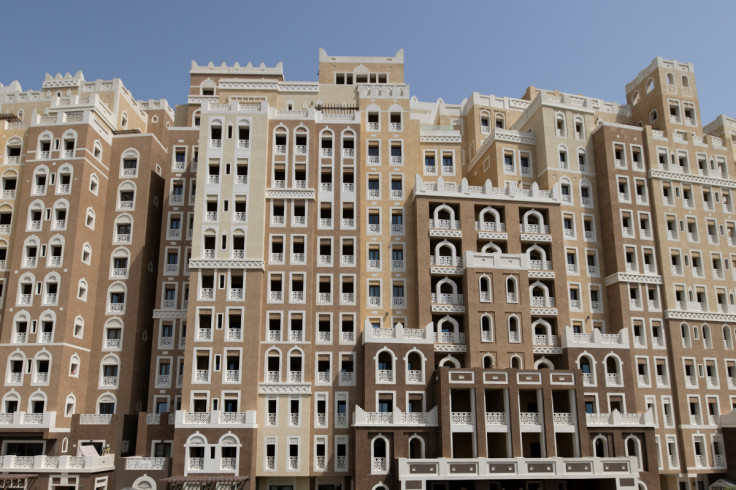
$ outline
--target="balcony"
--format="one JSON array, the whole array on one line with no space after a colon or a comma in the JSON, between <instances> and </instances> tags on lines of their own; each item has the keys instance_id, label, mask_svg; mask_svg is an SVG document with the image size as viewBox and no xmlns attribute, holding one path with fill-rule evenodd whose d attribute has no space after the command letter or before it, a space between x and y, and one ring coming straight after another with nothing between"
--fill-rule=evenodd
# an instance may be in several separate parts
<instances>
[{"instance_id":1,"label":"balcony","mask_svg":"<svg viewBox=\"0 0 736 490\"><path fill-rule=\"evenodd\" d=\"M437 407L432 408L429 412L403 412L397 409L392 412L366 412L360 406L356 406L354 417L354 425L363 427L368 426L432 426L436 427L438 424L438 411Z\"/></svg>"},{"instance_id":2,"label":"balcony","mask_svg":"<svg viewBox=\"0 0 736 490\"><path fill-rule=\"evenodd\" d=\"M109 387L117 387L119 378L116 374L115 376L103 376L102 379L102 386Z\"/></svg>"},{"instance_id":3,"label":"balcony","mask_svg":"<svg viewBox=\"0 0 736 490\"><path fill-rule=\"evenodd\" d=\"M430 266L457 267L462 267L463 265L462 257L443 256L442 255L438 256L430 256Z\"/></svg>"},{"instance_id":4,"label":"balcony","mask_svg":"<svg viewBox=\"0 0 736 490\"><path fill-rule=\"evenodd\" d=\"M228 328L226 331L226 340L233 341L238 341L242 340L242 329L240 328Z\"/></svg>"},{"instance_id":5,"label":"balcony","mask_svg":"<svg viewBox=\"0 0 736 490\"><path fill-rule=\"evenodd\" d=\"M229 299L232 300L243 300L244 298L244 292L243 288L231 288L229 292Z\"/></svg>"},{"instance_id":6,"label":"balcony","mask_svg":"<svg viewBox=\"0 0 736 490\"><path fill-rule=\"evenodd\" d=\"M4 472L17 473L26 473L30 471L47 473L50 472L55 473L59 472L68 473L94 473L115 470L115 455L109 454L101 456L0 456L0 467Z\"/></svg>"},{"instance_id":7,"label":"balcony","mask_svg":"<svg viewBox=\"0 0 736 490\"><path fill-rule=\"evenodd\" d=\"M549 234L549 228L547 225L531 224L523 225L525 224L520 224L520 232L527 234Z\"/></svg>"},{"instance_id":8,"label":"balcony","mask_svg":"<svg viewBox=\"0 0 736 490\"><path fill-rule=\"evenodd\" d=\"M212 339L212 328L197 328L196 333L196 339L200 341L211 341Z\"/></svg>"},{"instance_id":9,"label":"balcony","mask_svg":"<svg viewBox=\"0 0 736 490\"><path fill-rule=\"evenodd\" d=\"M200 288L200 298L204 300L213 300L214 298L214 288Z\"/></svg>"},{"instance_id":10,"label":"balcony","mask_svg":"<svg viewBox=\"0 0 736 490\"><path fill-rule=\"evenodd\" d=\"M607 373L606 376L606 386L615 386L613 387L623 386L623 378L621 374L617 373Z\"/></svg>"},{"instance_id":11,"label":"balcony","mask_svg":"<svg viewBox=\"0 0 736 490\"><path fill-rule=\"evenodd\" d=\"M531 296L531 305L532 307L555 308L555 298L546 298L542 296Z\"/></svg>"},{"instance_id":12,"label":"balcony","mask_svg":"<svg viewBox=\"0 0 736 490\"><path fill-rule=\"evenodd\" d=\"M465 344L465 334L461 332L438 332L436 338L436 342L446 344Z\"/></svg>"},{"instance_id":13,"label":"balcony","mask_svg":"<svg viewBox=\"0 0 736 490\"><path fill-rule=\"evenodd\" d=\"M540 414L537 412L522 412L519 414L520 418L520 424L528 426L541 426L541 421Z\"/></svg>"},{"instance_id":14,"label":"balcony","mask_svg":"<svg viewBox=\"0 0 736 490\"><path fill-rule=\"evenodd\" d=\"M120 349L122 344L121 339L117 338L105 338L104 348L108 350L118 350Z\"/></svg>"},{"instance_id":15,"label":"balcony","mask_svg":"<svg viewBox=\"0 0 736 490\"><path fill-rule=\"evenodd\" d=\"M441 293L438 295L435 293L431 293L431 302L434 304L459 305L463 305L464 301L464 298L462 294Z\"/></svg>"}]
</instances>

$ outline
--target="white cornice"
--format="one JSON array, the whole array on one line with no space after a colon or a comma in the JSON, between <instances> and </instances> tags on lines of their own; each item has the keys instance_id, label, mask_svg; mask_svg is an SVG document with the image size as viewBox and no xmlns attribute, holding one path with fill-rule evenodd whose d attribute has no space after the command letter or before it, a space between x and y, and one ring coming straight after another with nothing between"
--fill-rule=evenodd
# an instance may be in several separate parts
<instances>
[{"instance_id":1,"label":"white cornice","mask_svg":"<svg viewBox=\"0 0 736 490\"><path fill-rule=\"evenodd\" d=\"M661 275L628 273L622 273L618 272L610 275L605 278L605 285L607 286L619 282L632 283L655 284L660 285L663 283Z\"/></svg>"},{"instance_id":2,"label":"white cornice","mask_svg":"<svg viewBox=\"0 0 736 490\"><path fill-rule=\"evenodd\" d=\"M653 169L649 171L649 178L657 178L666 180L682 182L725 187L732 188L736 188L736 181L712 177L690 175Z\"/></svg>"}]
</instances>

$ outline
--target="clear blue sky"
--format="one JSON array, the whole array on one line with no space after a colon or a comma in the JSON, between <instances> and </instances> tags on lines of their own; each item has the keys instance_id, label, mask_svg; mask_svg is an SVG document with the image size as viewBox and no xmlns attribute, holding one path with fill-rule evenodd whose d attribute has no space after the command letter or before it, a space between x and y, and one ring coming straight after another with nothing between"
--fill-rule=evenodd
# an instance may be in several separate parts
<instances>
[{"instance_id":1,"label":"clear blue sky","mask_svg":"<svg viewBox=\"0 0 736 490\"><path fill-rule=\"evenodd\" d=\"M287 80L316 80L318 48L323 46L329 54L391 56L400 48L405 48L406 80L419 100L443 100L456 104L474 91L502 96L520 97L528 85L625 102L625 85L657 55L694 63L703 119L707 123L720 113L736 116L736 78L732 36L736 5L733 1L562 1L414 1L404 0L338 1L256 1L128 0L117 2L98 0L28 1L2 2L3 48L0 52L0 84L19 79L24 89L39 89L45 73L83 71L87 80L121 78L137 99L167 98L172 106L186 101L190 61L209 62L283 64Z\"/></svg>"}]
</instances>

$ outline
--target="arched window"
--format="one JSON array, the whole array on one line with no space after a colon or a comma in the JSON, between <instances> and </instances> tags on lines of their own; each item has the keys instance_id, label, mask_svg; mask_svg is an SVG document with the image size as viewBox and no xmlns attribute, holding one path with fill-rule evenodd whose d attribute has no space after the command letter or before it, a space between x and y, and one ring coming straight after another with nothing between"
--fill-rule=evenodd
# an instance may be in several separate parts
<instances>
[{"instance_id":1,"label":"arched window","mask_svg":"<svg viewBox=\"0 0 736 490\"><path fill-rule=\"evenodd\" d=\"M488 314L482 315L480 320L481 326L481 342L493 342L494 340L493 324L492 317Z\"/></svg>"},{"instance_id":2,"label":"arched window","mask_svg":"<svg viewBox=\"0 0 736 490\"><path fill-rule=\"evenodd\" d=\"M45 393L41 391L37 391L30 396L29 401L28 408L28 412L35 414L43 414L45 410L47 399L47 397Z\"/></svg>"},{"instance_id":3,"label":"arched window","mask_svg":"<svg viewBox=\"0 0 736 490\"><path fill-rule=\"evenodd\" d=\"M137 150L131 148L126 150L122 153L121 160L121 177L137 177L138 168L139 154Z\"/></svg>"},{"instance_id":4,"label":"arched window","mask_svg":"<svg viewBox=\"0 0 736 490\"><path fill-rule=\"evenodd\" d=\"M559 167L562 169L569 169L569 164L568 151L566 145L561 145L558 147L559 159Z\"/></svg>"},{"instance_id":5,"label":"arched window","mask_svg":"<svg viewBox=\"0 0 736 490\"><path fill-rule=\"evenodd\" d=\"M554 300L549 295L549 290L547 285L539 281L535 281L530 287L529 290L531 301L531 305L534 307L554 307Z\"/></svg>"},{"instance_id":6,"label":"arched window","mask_svg":"<svg viewBox=\"0 0 736 490\"><path fill-rule=\"evenodd\" d=\"M517 280L515 276L509 276L506 280L506 303L518 303L519 299L517 283Z\"/></svg>"},{"instance_id":7,"label":"arched window","mask_svg":"<svg viewBox=\"0 0 736 490\"><path fill-rule=\"evenodd\" d=\"M481 252L484 253L503 253L502 249L496 243L492 242L488 242L482 247Z\"/></svg>"},{"instance_id":8,"label":"arched window","mask_svg":"<svg viewBox=\"0 0 736 490\"><path fill-rule=\"evenodd\" d=\"M85 301L87 300L87 296L88 286L87 282L84 278L79 280L78 287L78 292L77 296L79 300Z\"/></svg>"},{"instance_id":9,"label":"arched window","mask_svg":"<svg viewBox=\"0 0 736 490\"><path fill-rule=\"evenodd\" d=\"M71 417L75 413L76 405L76 399L73 394L69 394L66 398L65 404L64 415L66 417Z\"/></svg>"},{"instance_id":10,"label":"arched window","mask_svg":"<svg viewBox=\"0 0 736 490\"><path fill-rule=\"evenodd\" d=\"M133 221L130 215L126 214L122 214L115 218L115 243L120 244L126 244L131 243L132 239L132 231Z\"/></svg>"},{"instance_id":11,"label":"arched window","mask_svg":"<svg viewBox=\"0 0 736 490\"><path fill-rule=\"evenodd\" d=\"M298 348L292 348L288 353L289 382L303 382L303 369L304 371L303 359L304 355L302 350Z\"/></svg>"},{"instance_id":12,"label":"arched window","mask_svg":"<svg viewBox=\"0 0 736 490\"><path fill-rule=\"evenodd\" d=\"M519 328L519 322L518 318L514 315L513 315L508 318L508 337L510 343L517 343L521 342L521 337Z\"/></svg>"},{"instance_id":13,"label":"arched window","mask_svg":"<svg viewBox=\"0 0 736 490\"><path fill-rule=\"evenodd\" d=\"M485 354L483 357L483 368L486 369L490 369L495 368L495 360L492 354Z\"/></svg>"},{"instance_id":14,"label":"arched window","mask_svg":"<svg viewBox=\"0 0 736 490\"><path fill-rule=\"evenodd\" d=\"M117 196L117 211L131 211L135 209L135 201L136 187L134 183L130 181L125 181L119 185Z\"/></svg>"},{"instance_id":15,"label":"arched window","mask_svg":"<svg viewBox=\"0 0 736 490\"><path fill-rule=\"evenodd\" d=\"M658 113L656 109L654 109L650 112L649 117L649 118L650 124L658 119Z\"/></svg>"},{"instance_id":16,"label":"arched window","mask_svg":"<svg viewBox=\"0 0 736 490\"><path fill-rule=\"evenodd\" d=\"M79 357L77 354L73 354L70 359L69 376L74 377L78 377L79 375L81 362Z\"/></svg>"},{"instance_id":17,"label":"arched window","mask_svg":"<svg viewBox=\"0 0 736 490\"><path fill-rule=\"evenodd\" d=\"M22 144L23 140L19 137L15 136L8 140L6 144L6 148L5 152L7 164L12 165L19 165L21 160Z\"/></svg>"},{"instance_id":18,"label":"arched window","mask_svg":"<svg viewBox=\"0 0 736 490\"><path fill-rule=\"evenodd\" d=\"M202 110L198 109L192 114L192 125L195 127L199 127L201 122L201 111Z\"/></svg>"},{"instance_id":19,"label":"arched window","mask_svg":"<svg viewBox=\"0 0 736 490\"><path fill-rule=\"evenodd\" d=\"M115 314L122 314L125 312L126 286L122 283L118 282L113 284L109 288L107 297L108 301L107 308L108 313Z\"/></svg>"},{"instance_id":20,"label":"arched window","mask_svg":"<svg viewBox=\"0 0 736 490\"><path fill-rule=\"evenodd\" d=\"M414 349L407 354L406 359L406 383L424 383L424 357L420 352Z\"/></svg>"},{"instance_id":21,"label":"arched window","mask_svg":"<svg viewBox=\"0 0 736 490\"><path fill-rule=\"evenodd\" d=\"M576 139L583 139L585 135L584 122L582 117L576 116L574 120L574 124L575 136Z\"/></svg>"},{"instance_id":22,"label":"arched window","mask_svg":"<svg viewBox=\"0 0 736 490\"><path fill-rule=\"evenodd\" d=\"M32 274L27 273L20 277L18 291L17 305L22 306L31 306L33 301L33 291L35 280Z\"/></svg>"},{"instance_id":23,"label":"arched window","mask_svg":"<svg viewBox=\"0 0 736 490\"><path fill-rule=\"evenodd\" d=\"M578 358L577 363L579 368L582 372L583 384L587 386L596 385L595 368L594 361L588 354L582 355Z\"/></svg>"},{"instance_id":24,"label":"arched window","mask_svg":"<svg viewBox=\"0 0 736 490\"><path fill-rule=\"evenodd\" d=\"M239 120L237 124L237 147L240 149L245 149L250 147L250 120Z\"/></svg>"},{"instance_id":25,"label":"arched window","mask_svg":"<svg viewBox=\"0 0 736 490\"><path fill-rule=\"evenodd\" d=\"M633 457L637 459L638 466L638 470L641 471L644 469L642 464L641 451L641 442L638 437L632 434L628 436L625 440L626 450L626 456Z\"/></svg>"},{"instance_id":26,"label":"arched window","mask_svg":"<svg viewBox=\"0 0 736 490\"><path fill-rule=\"evenodd\" d=\"M274 153L281 155L286 155L288 148L287 141L288 143L288 130L283 126L279 126L274 129L274 150L273 148ZM285 180L285 174L282 179L280 174L278 170L274 170L275 175L273 180L278 181ZM330 144L330 151L331 149L331 142Z\"/></svg>"},{"instance_id":27,"label":"arched window","mask_svg":"<svg viewBox=\"0 0 736 490\"><path fill-rule=\"evenodd\" d=\"M706 324L705 323L702 327L702 334L704 346L707 350L712 348L712 339L710 326Z\"/></svg>"},{"instance_id":28,"label":"arched window","mask_svg":"<svg viewBox=\"0 0 736 490\"><path fill-rule=\"evenodd\" d=\"M484 231L490 231L505 232L505 225L502 221L499 212L495 208L488 206L481 210L479 214L479 230Z\"/></svg>"},{"instance_id":29,"label":"arched window","mask_svg":"<svg viewBox=\"0 0 736 490\"><path fill-rule=\"evenodd\" d=\"M456 213L454 209L446 204L443 204L436 207L433 212L433 227L440 229L455 229L458 225L455 220Z\"/></svg>"},{"instance_id":30,"label":"arched window","mask_svg":"<svg viewBox=\"0 0 736 490\"><path fill-rule=\"evenodd\" d=\"M389 466L389 452L388 441L382 434L374 437L371 443L371 459L372 463L371 468L371 473L376 474L384 474L388 472Z\"/></svg>"},{"instance_id":31,"label":"arched window","mask_svg":"<svg viewBox=\"0 0 736 490\"><path fill-rule=\"evenodd\" d=\"M451 241L443 240L435 246L433 259L434 263L431 265L446 266L460 266L461 264L457 257L456 247Z\"/></svg>"},{"instance_id":32,"label":"arched window","mask_svg":"<svg viewBox=\"0 0 736 490\"><path fill-rule=\"evenodd\" d=\"M281 362L281 351L276 348L271 348L266 354L265 360L266 366L266 380L264 381L271 383L280 382Z\"/></svg>"},{"instance_id":33,"label":"arched window","mask_svg":"<svg viewBox=\"0 0 736 490\"><path fill-rule=\"evenodd\" d=\"M44 350L39 352L34 356L33 365L33 370L32 385L48 385L49 381L50 364L52 359L50 353Z\"/></svg>"},{"instance_id":34,"label":"arched window","mask_svg":"<svg viewBox=\"0 0 736 490\"><path fill-rule=\"evenodd\" d=\"M674 77L672 73L667 73L666 76L667 85L674 85Z\"/></svg>"},{"instance_id":35,"label":"arched window","mask_svg":"<svg viewBox=\"0 0 736 490\"><path fill-rule=\"evenodd\" d=\"M124 111L123 110L121 117L121 126L123 129L127 128L128 124L128 117L126 112Z\"/></svg>"},{"instance_id":36,"label":"arched window","mask_svg":"<svg viewBox=\"0 0 736 490\"><path fill-rule=\"evenodd\" d=\"M6 370L7 374L6 379L6 384L10 384L17 385L22 384L25 368L26 359L24 354L20 351L15 351L8 358L8 362Z\"/></svg>"},{"instance_id":37,"label":"arched window","mask_svg":"<svg viewBox=\"0 0 736 490\"><path fill-rule=\"evenodd\" d=\"M688 88L689 88L689 80L687 76L683 75L682 78L682 83L683 87Z\"/></svg>"},{"instance_id":38,"label":"arched window","mask_svg":"<svg viewBox=\"0 0 736 490\"><path fill-rule=\"evenodd\" d=\"M534 345L553 346L556 344L556 337L553 337L552 326L545 320L539 319L533 322L532 326L534 337Z\"/></svg>"},{"instance_id":39,"label":"arched window","mask_svg":"<svg viewBox=\"0 0 736 490\"><path fill-rule=\"evenodd\" d=\"M543 248L535 244L527 249L526 253L527 253L529 260L529 265L530 269L537 270L549 270L552 264L547 261L546 252Z\"/></svg>"},{"instance_id":40,"label":"arched window","mask_svg":"<svg viewBox=\"0 0 736 490\"><path fill-rule=\"evenodd\" d=\"M110 415L115 413L116 409L116 398L114 394L108 392L99 396L97 400L97 414L103 414Z\"/></svg>"},{"instance_id":41,"label":"arched window","mask_svg":"<svg viewBox=\"0 0 736 490\"><path fill-rule=\"evenodd\" d=\"M492 302L492 291L491 280L488 276L484 274L479 279L479 286L480 298L479 298L481 302Z\"/></svg>"},{"instance_id":42,"label":"arched window","mask_svg":"<svg viewBox=\"0 0 736 490\"><path fill-rule=\"evenodd\" d=\"M59 296L59 287L60 279L59 275L55 273L52 273L47 275L44 279L44 289L43 304L48 305L57 305Z\"/></svg>"},{"instance_id":43,"label":"arched window","mask_svg":"<svg viewBox=\"0 0 736 490\"><path fill-rule=\"evenodd\" d=\"M455 304L459 302L458 293L458 285L451 279L446 277L440 280L435 287L435 291L436 297L435 302L439 304Z\"/></svg>"},{"instance_id":44,"label":"arched window","mask_svg":"<svg viewBox=\"0 0 736 490\"><path fill-rule=\"evenodd\" d=\"M495 117L495 127L500 129L504 129L505 127L505 118L503 114L499 113L497 113Z\"/></svg>"},{"instance_id":45,"label":"arched window","mask_svg":"<svg viewBox=\"0 0 736 490\"><path fill-rule=\"evenodd\" d=\"M613 354L609 354L605 359L606 377L606 386L619 386L623 385L623 379L621 371L621 360L617 356Z\"/></svg>"},{"instance_id":46,"label":"arched window","mask_svg":"<svg viewBox=\"0 0 736 490\"><path fill-rule=\"evenodd\" d=\"M646 89L647 93L651 92L654 88L654 81L653 79L649 79L646 84Z\"/></svg>"},{"instance_id":47,"label":"arched window","mask_svg":"<svg viewBox=\"0 0 736 490\"><path fill-rule=\"evenodd\" d=\"M102 359L100 367L100 380L99 384L101 388L114 389L118 387L119 383L119 378L120 360L116 354L108 354Z\"/></svg>"},{"instance_id":48,"label":"arched window","mask_svg":"<svg viewBox=\"0 0 736 490\"><path fill-rule=\"evenodd\" d=\"M77 316L74 321L74 328L73 333L74 337L78 338L82 338L84 333L84 321L82 317L81 316Z\"/></svg>"},{"instance_id":49,"label":"arched window","mask_svg":"<svg viewBox=\"0 0 736 490\"><path fill-rule=\"evenodd\" d=\"M523 367L522 358L518 355L513 355L510 360L510 367L513 369L522 369Z\"/></svg>"},{"instance_id":50,"label":"arched window","mask_svg":"<svg viewBox=\"0 0 736 490\"><path fill-rule=\"evenodd\" d=\"M223 435L218 442L218 446L220 447L220 470L231 470L229 471L237 470L238 466L238 449L241 445L239 439L231 432Z\"/></svg>"},{"instance_id":51,"label":"arched window","mask_svg":"<svg viewBox=\"0 0 736 490\"><path fill-rule=\"evenodd\" d=\"M103 350L121 350L122 344L123 322L118 318L112 318L106 322L105 327L103 345Z\"/></svg>"},{"instance_id":52,"label":"arched window","mask_svg":"<svg viewBox=\"0 0 736 490\"><path fill-rule=\"evenodd\" d=\"M423 459L425 456L425 444L422 436L414 435L409 438L409 459Z\"/></svg>"},{"instance_id":53,"label":"arched window","mask_svg":"<svg viewBox=\"0 0 736 490\"><path fill-rule=\"evenodd\" d=\"M375 358L376 360L376 383L395 383L395 355L388 349L385 348L378 352Z\"/></svg>"},{"instance_id":54,"label":"arched window","mask_svg":"<svg viewBox=\"0 0 736 490\"><path fill-rule=\"evenodd\" d=\"M592 188L589 182L584 178L580 183L580 188L581 204L587 207L593 205L592 198Z\"/></svg>"},{"instance_id":55,"label":"arched window","mask_svg":"<svg viewBox=\"0 0 736 490\"><path fill-rule=\"evenodd\" d=\"M448 366L455 368L460 368L461 366L460 362L457 359L450 355L448 355L442 359L439 363L438 365L439 367Z\"/></svg>"},{"instance_id":56,"label":"arched window","mask_svg":"<svg viewBox=\"0 0 736 490\"><path fill-rule=\"evenodd\" d=\"M14 413L19 410L21 401L20 395L16 391L12 391L7 393L3 396L2 409L2 413Z\"/></svg>"},{"instance_id":57,"label":"arched window","mask_svg":"<svg viewBox=\"0 0 736 490\"><path fill-rule=\"evenodd\" d=\"M90 175L89 187L90 193L91 191L94 195L98 195L99 185L99 179L96 174L94 174L94 173Z\"/></svg>"},{"instance_id":58,"label":"arched window","mask_svg":"<svg viewBox=\"0 0 736 490\"><path fill-rule=\"evenodd\" d=\"M594 453L595 457L608 457L608 445L606 437L602 435L598 435L593 439Z\"/></svg>"},{"instance_id":59,"label":"arched window","mask_svg":"<svg viewBox=\"0 0 736 490\"><path fill-rule=\"evenodd\" d=\"M690 329L688 324L684 323L682 323L680 327L681 329L681 335L682 343L683 347L687 347L686 348L691 346L691 342Z\"/></svg>"},{"instance_id":60,"label":"arched window","mask_svg":"<svg viewBox=\"0 0 736 490\"><path fill-rule=\"evenodd\" d=\"M38 145L36 153L37 158L44 159L51 159L51 149L53 138L53 134L48 131L46 131L39 135Z\"/></svg>"},{"instance_id":61,"label":"arched window","mask_svg":"<svg viewBox=\"0 0 736 490\"><path fill-rule=\"evenodd\" d=\"M557 113L555 117L555 125L556 135L559 137L566 137L566 125L565 116L561 113Z\"/></svg>"},{"instance_id":62,"label":"arched window","mask_svg":"<svg viewBox=\"0 0 736 490\"><path fill-rule=\"evenodd\" d=\"M728 325L724 325L722 330L723 332L724 348L727 350L733 350L734 346L733 345L733 340L732 333Z\"/></svg>"},{"instance_id":63,"label":"arched window","mask_svg":"<svg viewBox=\"0 0 736 490\"><path fill-rule=\"evenodd\" d=\"M545 224L544 217L539 211L534 210L530 210L524 213L522 220L523 224L524 233L539 233L548 234L549 230Z\"/></svg>"},{"instance_id":64,"label":"arched window","mask_svg":"<svg viewBox=\"0 0 736 490\"><path fill-rule=\"evenodd\" d=\"M536 361L534 366L536 370L548 369L552 370L554 369L554 365L550 360L545 357L543 357Z\"/></svg>"}]
</instances>

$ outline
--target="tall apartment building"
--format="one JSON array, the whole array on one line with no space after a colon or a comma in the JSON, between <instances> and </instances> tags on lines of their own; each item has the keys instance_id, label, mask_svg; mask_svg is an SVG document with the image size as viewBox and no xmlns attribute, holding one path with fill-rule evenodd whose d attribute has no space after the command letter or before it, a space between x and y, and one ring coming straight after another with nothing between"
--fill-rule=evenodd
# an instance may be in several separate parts
<instances>
[{"instance_id":1,"label":"tall apartment building","mask_svg":"<svg viewBox=\"0 0 736 490\"><path fill-rule=\"evenodd\" d=\"M693 65L657 58L626 86L627 104L529 87L520 99L474 93L460 104L418 101L404 80L403 51L392 57L334 57L320 50L318 82L286 82L282 66L191 65L188 102L172 110L165 100L136 101L120 81L86 81L82 74L47 76L39 91L23 91L17 81L0 88L0 302L0 352L5 357L0 412L0 482L4 488L92 489L413 490L607 489L628 490L725 488L735 476L736 454L725 443L736 435L736 220L734 216L736 120L722 116L705 126L701 122Z\"/></svg>"}]
</instances>

